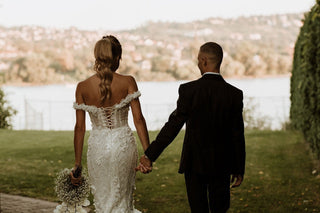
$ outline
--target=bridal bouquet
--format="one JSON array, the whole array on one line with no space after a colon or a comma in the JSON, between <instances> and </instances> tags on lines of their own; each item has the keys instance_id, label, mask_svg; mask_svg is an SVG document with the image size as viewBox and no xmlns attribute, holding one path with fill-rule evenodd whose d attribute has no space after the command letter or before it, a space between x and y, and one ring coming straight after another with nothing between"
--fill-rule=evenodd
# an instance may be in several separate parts
<instances>
[{"instance_id":1,"label":"bridal bouquet","mask_svg":"<svg viewBox=\"0 0 320 213\"><path fill-rule=\"evenodd\" d=\"M57 196L62 202L62 204L57 206L55 210L54 209L54 213L86 213L86 210L81 206L88 206L90 203L87 198L88 198L90 191L88 180L86 173L81 174L82 181L80 185L78 186L74 186L71 182L71 176L70 178L71 169L69 169L65 168L57 174L57 176L55 180L55 191L57 195Z\"/></svg>"}]
</instances>

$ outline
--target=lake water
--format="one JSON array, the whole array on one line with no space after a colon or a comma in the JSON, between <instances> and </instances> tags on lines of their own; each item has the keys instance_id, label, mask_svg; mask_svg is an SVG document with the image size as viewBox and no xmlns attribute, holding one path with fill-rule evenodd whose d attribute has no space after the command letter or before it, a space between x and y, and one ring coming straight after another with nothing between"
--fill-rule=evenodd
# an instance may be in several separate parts
<instances>
[{"instance_id":1,"label":"lake water","mask_svg":"<svg viewBox=\"0 0 320 213\"><path fill-rule=\"evenodd\" d=\"M75 121L75 113L72 107L76 85L49 85L45 86L25 86L21 87L15 86L3 86L6 97L12 107L19 112L12 118L13 129L19 130L24 129L55 130L73 130ZM236 79L225 79L228 82L244 91L244 107L256 105L254 114L257 118L266 116L270 121L272 129L280 129L282 123L288 120L290 104L290 77L276 77L278 78ZM178 89L180 84L185 82L138 82L138 87L142 94L140 99L144 116L147 122L148 129L153 130L160 129L167 120L168 116L175 108L176 101L178 97ZM129 119L129 125L134 129L131 113ZM89 116L87 116L87 128L91 128Z\"/></svg>"}]
</instances>

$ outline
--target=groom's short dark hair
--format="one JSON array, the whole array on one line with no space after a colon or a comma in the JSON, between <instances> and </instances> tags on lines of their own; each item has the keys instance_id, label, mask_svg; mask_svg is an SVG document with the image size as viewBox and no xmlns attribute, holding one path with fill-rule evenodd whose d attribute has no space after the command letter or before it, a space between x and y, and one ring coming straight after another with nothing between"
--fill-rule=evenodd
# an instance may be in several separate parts
<instances>
[{"instance_id":1,"label":"groom's short dark hair","mask_svg":"<svg viewBox=\"0 0 320 213\"><path fill-rule=\"evenodd\" d=\"M214 42L208 42L204 44L200 47L200 52L205 53L209 55L209 59L213 61L216 65L217 68L219 68L222 62L223 56L223 52L222 47L218 44Z\"/></svg>"}]
</instances>

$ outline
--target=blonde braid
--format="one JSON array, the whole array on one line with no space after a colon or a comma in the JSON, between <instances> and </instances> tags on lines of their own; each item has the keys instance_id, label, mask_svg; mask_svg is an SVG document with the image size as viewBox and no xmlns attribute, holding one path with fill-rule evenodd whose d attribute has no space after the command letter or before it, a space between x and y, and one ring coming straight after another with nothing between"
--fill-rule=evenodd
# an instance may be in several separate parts
<instances>
[{"instance_id":1,"label":"blonde braid","mask_svg":"<svg viewBox=\"0 0 320 213\"><path fill-rule=\"evenodd\" d=\"M105 64L102 62L98 62L100 61L96 60L95 65L95 67L100 67L96 69L98 76L101 80L100 84L99 85L101 96L101 104L103 104L108 98L108 101L111 97L112 96L111 85L113 78L113 73L109 67Z\"/></svg>"},{"instance_id":2,"label":"blonde braid","mask_svg":"<svg viewBox=\"0 0 320 213\"><path fill-rule=\"evenodd\" d=\"M101 94L101 104L103 105L106 99L110 99L112 95L111 89L111 85L113 78L113 74L118 68L122 53L122 48L120 43L117 38L111 35L109 35L104 37L95 44L94 54L96 59L94 66L94 69L97 73L99 78L101 79L101 83L99 85L100 90Z\"/></svg>"},{"instance_id":3,"label":"blonde braid","mask_svg":"<svg viewBox=\"0 0 320 213\"><path fill-rule=\"evenodd\" d=\"M111 89L111 85L113 78L113 73L111 69L112 64L113 60L112 53L112 49L110 40L106 38L100 40L96 43L94 52L96 60L95 59L94 70L97 72L98 76L101 80L100 84L99 85L101 95L101 99L100 101L102 105L104 103L106 99L110 99L112 95Z\"/></svg>"}]
</instances>

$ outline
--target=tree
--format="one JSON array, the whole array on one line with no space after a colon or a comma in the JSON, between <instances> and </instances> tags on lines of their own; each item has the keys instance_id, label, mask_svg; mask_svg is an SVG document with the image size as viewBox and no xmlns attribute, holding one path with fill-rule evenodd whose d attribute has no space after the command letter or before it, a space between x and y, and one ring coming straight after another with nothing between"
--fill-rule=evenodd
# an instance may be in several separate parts
<instances>
[{"instance_id":1,"label":"tree","mask_svg":"<svg viewBox=\"0 0 320 213\"><path fill-rule=\"evenodd\" d=\"M10 70L9 68L8 76L9 80L16 80L18 79L23 82L44 83L48 83L54 81L56 76L54 74L54 70L51 66L50 68L50 63L48 59L42 54L37 54L33 53L23 57L21 57L15 60L12 64Z\"/></svg>"},{"instance_id":2,"label":"tree","mask_svg":"<svg viewBox=\"0 0 320 213\"><path fill-rule=\"evenodd\" d=\"M294 56L291 83L291 100L290 117L292 125L295 128L302 131L306 140L310 143L312 149L320 160L320 82L320 7L320 0L317 0L317 3L312 8L310 12L305 15L304 23L300 30L300 33L296 42Z\"/></svg>"},{"instance_id":3,"label":"tree","mask_svg":"<svg viewBox=\"0 0 320 213\"><path fill-rule=\"evenodd\" d=\"M7 106L7 102L4 97L5 95L2 89L0 87L0 129L10 129L12 127L10 119L13 115L15 115L17 111L12 108L13 107Z\"/></svg>"},{"instance_id":4,"label":"tree","mask_svg":"<svg viewBox=\"0 0 320 213\"><path fill-rule=\"evenodd\" d=\"M245 66L241 63L239 61L233 60L233 58L229 55L226 53L223 59L221 70L222 74L227 77L232 76L243 76L245 72Z\"/></svg>"}]
</instances>

